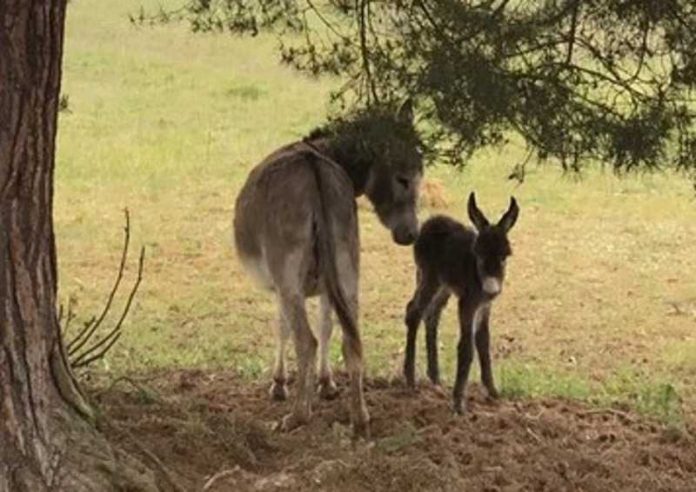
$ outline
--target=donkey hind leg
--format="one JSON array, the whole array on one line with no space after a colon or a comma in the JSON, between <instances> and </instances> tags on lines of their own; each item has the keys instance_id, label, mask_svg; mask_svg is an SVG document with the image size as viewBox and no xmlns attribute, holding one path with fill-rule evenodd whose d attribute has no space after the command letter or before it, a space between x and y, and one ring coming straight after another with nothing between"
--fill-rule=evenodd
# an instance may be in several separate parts
<instances>
[{"instance_id":1,"label":"donkey hind leg","mask_svg":"<svg viewBox=\"0 0 696 492\"><path fill-rule=\"evenodd\" d=\"M369 437L369 414L364 400L363 377L363 349L358 326L358 261L355 255L351 255L349 251L344 250L337 253L337 260L339 271L339 280L346 298L355 329L355 334L346 326L342 326L343 330L342 351L347 370L350 377L350 408L353 431L356 436Z\"/></svg>"},{"instance_id":2,"label":"donkey hind leg","mask_svg":"<svg viewBox=\"0 0 696 492\"><path fill-rule=\"evenodd\" d=\"M439 323L442 312L449 300L450 294L446 289L442 288L435 296L430 303L425 313L426 341L428 375L430 380L436 386L441 386L440 377L438 355L438 348L437 344Z\"/></svg>"},{"instance_id":3,"label":"donkey hind leg","mask_svg":"<svg viewBox=\"0 0 696 492\"><path fill-rule=\"evenodd\" d=\"M273 373L273 381L269 391L270 398L277 401L286 400L288 395L286 384L286 378L285 355L287 342L290 335L291 331L288 321L285 316L281 307L277 327L277 335L278 341ZM279 299L279 306L283 305Z\"/></svg>"},{"instance_id":4,"label":"donkey hind leg","mask_svg":"<svg viewBox=\"0 0 696 492\"><path fill-rule=\"evenodd\" d=\"M430 304L437 292L439 287L437 279L423 273L419 270L417 276L417 283L416 290L412 298L407 305L406 310L405 322L407 329L407 340L403 370L406 383L410 388L415 387L415 362L416 340L417 331L426 309Z\"/></svg>"},{"instance_id":5,"label":"donkey hind leg","mask_svg":"<svg viewBox=\"0 0 696 492\"><path fill-rule=\"evenodd\" d=\"M329 350L333 327L331 310L333 310L329 299L326 294L322 294L320 298L319 317L318 328L319 326L319 351L320 355L319 368L319 381L318 394L323 399L330 400L335 398L339 393L333 378L329 360Z\"/></svg>"},{"instance_id":6,"label":"donkey hind leg","mask_svg":"<svg viewBox=\"0 0 696 492\"><path fill-rule=\"evenodd\" d=\"M490 306L488 305L479 309L476 316L478 323L476 329L475 340L481 372L481 380L484 387L486 388L489 398L494 399L498 398L499 394L495 386L493 377L490 353L490 333L489 328L490 310Z\"/></svg>"},{"instance_id":7,"label":"donkey hind leg","mask_svg":"<svg viewBox=\"0 0 696 492\"><path fill-rule=\"evenodd\" d=\"M305 300L303 295L295 293L280 293L283 314L293 335L298 367L298 380L297 391L292 412L283 419L281 428L286 432L308 422L311 415L311 404L314 391L317 342L309 325L305 308Z\"/></svg>"}]
</instances>

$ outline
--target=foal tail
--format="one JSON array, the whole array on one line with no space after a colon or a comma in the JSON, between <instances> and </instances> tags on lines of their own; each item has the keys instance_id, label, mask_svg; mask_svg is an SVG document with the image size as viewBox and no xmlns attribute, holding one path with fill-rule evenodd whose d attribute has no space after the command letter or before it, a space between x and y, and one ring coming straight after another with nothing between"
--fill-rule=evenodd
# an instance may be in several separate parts
<instances>
[{"instance_id":1,"label":"foal tail","mask_svg":"<svg viewBox=\"0 0 696 492\"><path fill-rule=\"evenodd\" d=\"M303 143L309 148L311 156L309 160L317 186L318 194L317 221L316 226L317 230L316 237L319 255L319 262L320 270L323 274L324 281L328 296L333 306L346 337L351 341L350 345L355 355L362 358L362 347L360 341L357 321L353 316L344 291L339 278L332 222L327 212L330 196L322 177L321 166L317 160L321 159L337 165L333 160L324 155L311 143L305 140Z\"/></svg>"}]
</instances>

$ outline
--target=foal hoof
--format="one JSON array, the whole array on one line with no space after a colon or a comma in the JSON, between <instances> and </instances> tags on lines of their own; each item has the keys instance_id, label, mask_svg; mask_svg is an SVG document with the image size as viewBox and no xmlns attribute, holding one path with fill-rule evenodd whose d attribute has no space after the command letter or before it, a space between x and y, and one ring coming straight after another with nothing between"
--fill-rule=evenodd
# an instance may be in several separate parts
<instances>
[{"instance_id":1,"label":"foal hoof","mask_svg":"<svg viewBox=\"0 0 696 492\"><path fill-rule=\"evenodd\" d=\"M404 379L405 388L411 392L417 392L417 390L415 376L406 376L405 374Z\"/></svg>"},{"instance_id":2,"label":"foal hoof","mask_svg":"<svg viewBox=\"0 0 696 492\"><path fill-rule=\"evenodd\" d=\"M339 391L334 381L330 379L326 379L328 380L320 381L317 391L320 398L324 400L333 400L339 395Z\"/></svg>"},{"instance_id":3,"label":"foal hoof","mask_svg":"<svg viewBox=\"0 0 696 492\"><path fill-rule=\"evenodd\" d=\"M288 393L286 385L283 383L279 383L274 381L271 386L269 390L269 395L272 401L285 401L288 397Z\"/></svg>"},{"instance_id":4,"label":"foal hoof","mask_svg":"<svg viewBox=\"0 0 696 492\"><path fill-rule=\"evenodd\" d=\"M500 398L500 394L499 393L495 387L490 387L488 388L487 389L487 395L489 400L493 400L494 401L499 399Z\"/></svg>"}]
</instances>

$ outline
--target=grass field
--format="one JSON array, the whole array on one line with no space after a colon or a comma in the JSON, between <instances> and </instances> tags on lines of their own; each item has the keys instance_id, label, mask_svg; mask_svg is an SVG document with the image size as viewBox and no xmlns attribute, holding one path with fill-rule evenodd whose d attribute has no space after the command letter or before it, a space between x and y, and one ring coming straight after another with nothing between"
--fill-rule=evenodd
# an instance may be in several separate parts
<instances>
[{"instance_id":1,"label":"grass field","mask_svg":"<svg viewBox=\"0 0 696 492\"><path fill-rule=\"evenodd\" d=\"M55 213L59 256L61 301L76 297L79 320L88 319L102 305L115 276L122 242L123 207L131 209L133 247L145 244L147 251L144 281L120 342L96 369L107 377L178 368L229 368L250 379L267 380L273 354L275 309L270 296L256 289L241 270L231 246L231 220L235 195L252 166L276 147L301 136L324 119L331 80L313 81L277 65L273 39L189 34L185 26L138 28L130 25L126 16L141 4L138 0L115 2L77 0L69 3L63 90L69 97L69 110L60 114ZM562 396L603 404L619 401L674 423L696 412L696 203L691 182L670 174L616 178L610 172L590 171L580 180L563 174L551 165L531 169L523 186L505 179L511 167L523 157L523 149L511 146L501 151L480 152L463 172L436 166L427 171L428 178L442 182L448 206L437 210L423 206L421 217L441 211L464 219L464 199L475 188L481 206L493 216L503 210L513 192L521 203L521 218L511 236L515 255L510 260L506 291L493 310L494 367L504 394L515 397ZM410 250L396 246L368 209L361 209L362 252L361 317L369 376L398 375L404 342L403 309L413 290L413 268ZM443 374L451 383L457 330L455 311L451 306L442 323ZM133 281L136 258L132 255L127 281ZM334 362L340 363L338 342L332 349Z\"/></svg>"}]
</instances>

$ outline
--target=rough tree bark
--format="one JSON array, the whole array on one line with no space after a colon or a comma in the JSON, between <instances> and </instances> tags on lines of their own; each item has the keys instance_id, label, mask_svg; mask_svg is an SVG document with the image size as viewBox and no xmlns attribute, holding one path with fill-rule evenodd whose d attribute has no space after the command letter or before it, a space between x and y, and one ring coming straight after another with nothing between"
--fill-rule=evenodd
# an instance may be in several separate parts
<instances>
[{"instance_id":1,"label":"rough tree bark","mask_svg":"<svg viewBox=\"0 0 696 492\"><path fill-rule=\"evenodd\" d=\"M67 363L57 318L56 301L57 280L56 257L52 216L54 158L66 0L0 0L0 492L56 490L156 490L153 474L125 453L112 447L96 429L94 412L80 390Z\"/></svg>"}]
</instances>

